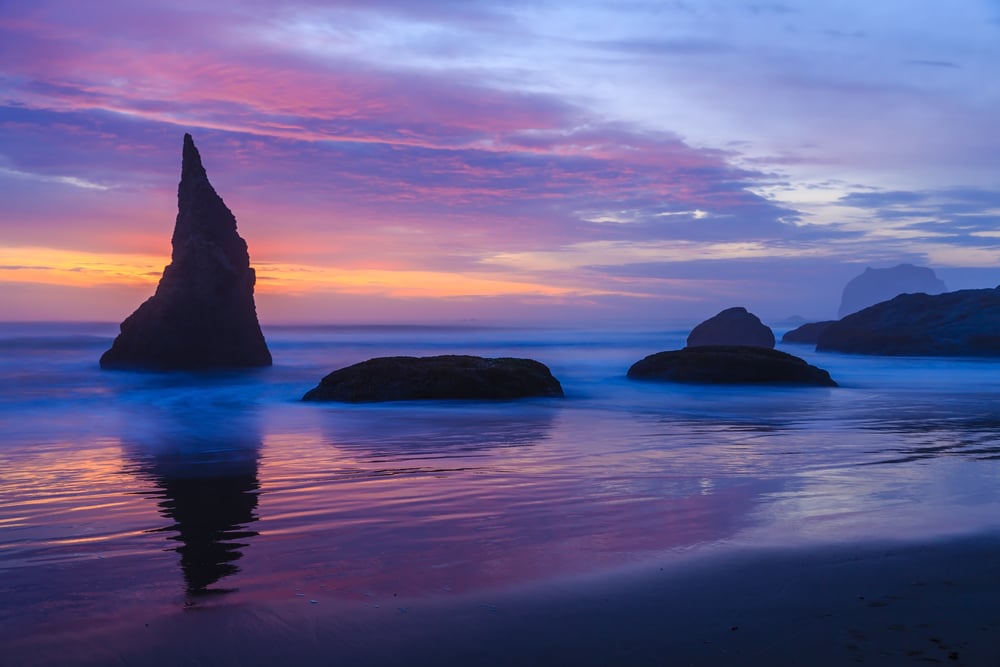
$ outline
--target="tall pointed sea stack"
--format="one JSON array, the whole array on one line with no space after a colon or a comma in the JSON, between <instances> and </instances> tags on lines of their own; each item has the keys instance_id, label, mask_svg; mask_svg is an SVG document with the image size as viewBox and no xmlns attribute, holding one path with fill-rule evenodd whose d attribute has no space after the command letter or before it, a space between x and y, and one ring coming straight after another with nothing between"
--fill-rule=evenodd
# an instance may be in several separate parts
<instances>
[{"instance_id":1,"label":"tall pointed sea stack","mask_svg":"<svg viewBox=\"0 0 1000 667\"><path fill-rule=\"evenodd\" d=\"M100 361L102 368L137 368L157 370L270 366L272 360L258 322L253 295L255 272L250 266L247 245L237 232L235 217L211 185L191 136L185 133L181 181L178 190L178 213L173 234L171 262L165 269L155 293L122 322L119 335Z\"/></svg>"}]
</instances>

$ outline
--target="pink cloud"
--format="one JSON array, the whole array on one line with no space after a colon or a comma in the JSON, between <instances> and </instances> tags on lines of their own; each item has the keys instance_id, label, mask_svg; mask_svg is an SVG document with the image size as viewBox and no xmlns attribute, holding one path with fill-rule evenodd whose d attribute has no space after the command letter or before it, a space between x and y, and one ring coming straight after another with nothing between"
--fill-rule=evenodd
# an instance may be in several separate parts
<instances>
[{"instance_id":1,"label":"pink cloud","mask_svg":"<svg viewBox=\"0 0 1000 667\"><path fill-rule=\"evenodd\" d=\"M255 261L366 269L496 272L483 261L499 253L556 249L586 241L644 242L667 239L772 238L786 229L779 219L789 212L747 190L762 175L733 167L726 152L692 147L676 136L610 122L553 95L490 87L470 72L378 67L342 57L321 59L248 39L256 18L228 13L196 13L159 7L142 12L123 2L119 14L63 13L59 4L41 5L23 18L0 20L0 81L12 103L0 106L0 129L7 138L2 156L13 170L40 177L22 192L0 175L0 189L11 192L10 216L0 222L0 242L116 252L152 252L164 247L173 219L181 131L193 131L214 184L235 213ZM638 294L665 291L652 280L610 278L605 273L517 277L587 291L616 280ZM98 192L74 192L52 177L82 179L110 190ZM569 309L585 305L592 297L566 297ZM597 222L618 215L624 224ZM693 221L695 209L712 215ZM523 296L508 303L524 306Z\"/></svg>"}]
</instances>

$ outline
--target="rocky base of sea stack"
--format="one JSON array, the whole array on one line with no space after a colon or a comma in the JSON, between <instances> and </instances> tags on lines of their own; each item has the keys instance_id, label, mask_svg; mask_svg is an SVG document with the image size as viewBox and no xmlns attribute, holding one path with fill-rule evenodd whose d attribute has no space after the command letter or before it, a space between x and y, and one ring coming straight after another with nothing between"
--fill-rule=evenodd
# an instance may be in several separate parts
<instances>
[{"instance_id":1,"label":"rocky base of sea stack","mask_svg":"<svg viewBox=\"0 0 1000 667\"><path fill-rule=\"evenodd\" d=\"M506 358L488 358L460 355L444 355L431 357L384 357L371 359L333 372L322 379L319 385L305 394L304 401L330 401L354 403L415 400L447 400L454 399L505 400L529 397L563 397L563 391L559 382L545 365L530 359Z\"/></svg>"},{"instance_id":2,"label":"rocky base of sea stack","mask_svg":"<svg viewBox=\"0 0 1000 667\"><path fill-rule=\"evenodd\" d=\"M627 372L630 379L702 384L765 385L838 386L827 371L811 365L801 358L776 350L751 346L699 346L653 354L634 364Z\"/></svg>"}]
</instances>

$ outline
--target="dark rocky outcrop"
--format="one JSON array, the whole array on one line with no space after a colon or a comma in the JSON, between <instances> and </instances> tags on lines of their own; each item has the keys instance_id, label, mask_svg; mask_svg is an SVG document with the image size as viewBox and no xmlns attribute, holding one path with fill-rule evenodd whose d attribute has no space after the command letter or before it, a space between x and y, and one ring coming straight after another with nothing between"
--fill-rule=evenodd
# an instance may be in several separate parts
<instances>
[{"instance_id":1,"label":"dark rocky outcrop","mask_svg":"<svg viewBox=\"0 0 1000 667\"><path fill-rule=\"evenodd\" d=\"M775 338L771 329L762 323L759 318L742 307L734 307L725 310L699 324L692 330L687 339L687 347L699 346L740 345L773 348L775 344Z\"/></svg>"},{"instance_id":2,"label":"dark rocky outcrop","mask_svg":"<svg viewBox=\"0 0 1000 667\"><path fill-rule=\"evenodd\" d=\"M919 294L904 294L854 313L829 326L819 338L816 349L861 354L931 356L1000 356L1000 288L964 290L935 295Z\"/></svg>"},{"instance_id":3,"label":"dark rocky outcrop","mask_svg":"<svg viewBox=\"0 0 1000 667\"><path fill-rule=\"evenodd\" d=\"M182 173L178 191L178 213L173 234L171 263L165 268L155 293L122 322L119 335L100 361L102 368L137 368L158 370L269 366L272 361L257 319L253 294L256 272L250 267L247 245L237 232L235 217L211 185L191 136L184 134Z\"/></svg>"},{"instance_id":4,"label":"dark rocky outcrop","mask_svg":"<svg viewBox=\"0 0 1000 667\"><path fill-rule=\"evenodd\" d=\"M652 380L700 384L799 385L806 386L837 386L827 371L808 364L801 358L776 350L753 346L699 346L653 354L634 364L628 371L628 378L639 380Z\"/></svg>"},{"instance_id":5,"label":"dark rocky outcrop","mask_svg":"<svg viewBox=\"0 0 1000 667\"><path fill-rule=\"evenodd\" d=\"M487 358L459 355L444 355L431 357L385 357L372 359L333 372L322 379L319 385L305 394L302 400L311 401L369 402L436 399L511 399L536 396L547 397L563 397L562 387L546 366L534 360L513 358Z\"/></svg>"},{"instance_id":6,"label":"dark rocky outcrop","mask_svg":"<svg viewBox=\"0 0 1000 667\"><path fill-rule=\"evenodd\" d=\"M945 284L937 277L932 269L908 264L901 264L891 268L879 269L866 268L864 272L847 283L842 294L842 299L838 314L841 318L870 306L890 299L902 293L916 293L937 294L946 291Z\"/></svg>"},{"instance_id":7,"label":"dark rocky outcrop","mask_svg":"<svg viewBox=\"0 0 1000 667\"><path fill-rule=\"evenodd\" d=\"M795 343L816 344L820 336L835 320L824 321L804 324L784 334L781 339L782 343Z\"/></svg>"}]
</instances>

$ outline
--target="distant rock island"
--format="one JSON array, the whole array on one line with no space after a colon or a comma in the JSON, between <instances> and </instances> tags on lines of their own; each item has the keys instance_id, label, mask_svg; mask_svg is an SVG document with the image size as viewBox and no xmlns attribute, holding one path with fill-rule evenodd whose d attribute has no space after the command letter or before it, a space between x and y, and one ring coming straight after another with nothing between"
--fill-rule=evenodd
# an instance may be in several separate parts
<instances>
[{"instance_id":1,"label":"distant rock island","mask_svg":"<svg viewBox=\"0 0 1000 667\"><path fill-rule=\"evenodd\" d=\"M271 365L272 360L257 319L254 299L255 271L250 267L247 245L237 232L235 217L211 185L191 135L184 134L182 172L178 192L178 213L173 234L171 263L165 268L155 293L121 323L120 333L109 350L101 356L100 366L109 369L149 369L154 370L259 367Z\"/></svg>"},{"instance_id":2,"label":"distant rock island","mask_svg":"<svg viewBox=\"0 0 1000 667\"><path fill-rule=\"evenodd\" d=\"M875 304L891 299L899 294L912 293L938 294L946 291L946 286L936 275L932 269L908 264L901 264L891 268L879 269L866 268L862 274L852 279L845 285L838 314L841 318Z\"/></svg>"},{"instance_id":3,"label":"distant rock island","mask_svg":"<svg viewBox=\"0 0 1000 667\"><path fill-rule=\"evenodd\" d=\"M844 318L826 328L817 341L817 350L882 355L941 356L1000 356L1000 288L963 290L934 295L922 294L902 294L888 301L871 306Z\"/></svg>"},{"instance_id":4,"label":"distant rock island","mask_svg":"<svg viewBox=\"0 0 1000 667\"><path fill-rule=\"evenodd\" d=\"M818 342L819 337L835 320L824 321L804 324L784 334L781 339L783 343L791 343L814 344Z\"/></svg>"},{"instance_id":5,"label":"distant rock island","mask_svg":"<svg viewBox=\"0 0 1000 667\"><path fill-rule=\"evenodd\" d=\"M742 307L733 307L725 310L697 325L690 333L687 339L687 347L740 345L773 348L775 344L775 338L772 330L761 322L759 318Z\"/></svg>"},{"instance_id":6,"label":"distant rock island","mask_svg":"<svg viewBox=\"0 0 1000 667\"><path fill-rule=\"evenodd\" d=\"M384 357L371 359L333 372L322 379L319 385L302 396L304 401L333 401L354 403L415 400L476 399L512 399L528 397L560 397L564 395L561 385L544 364L530 359L506 358L486 358L462 355L444 355L429 357Z\"/></svg>"},{"instance_id":7,"label":"distant rock island","mask_svg":"<svg viewBox=\"0 0 1000 667\"><path fill-rule=\"evenodd\" d=\"M630 379L667 381L681 383L716 384L780 385L792 385L836 387L836 383L825 370L810 365L801 358L776 350L755 346L699 346L653 354L637 362L629 370L627 374Z\"/></svg>"}]
</instances>

